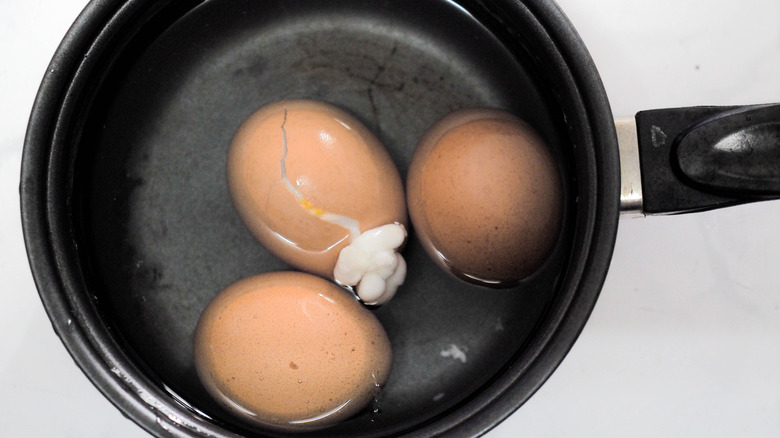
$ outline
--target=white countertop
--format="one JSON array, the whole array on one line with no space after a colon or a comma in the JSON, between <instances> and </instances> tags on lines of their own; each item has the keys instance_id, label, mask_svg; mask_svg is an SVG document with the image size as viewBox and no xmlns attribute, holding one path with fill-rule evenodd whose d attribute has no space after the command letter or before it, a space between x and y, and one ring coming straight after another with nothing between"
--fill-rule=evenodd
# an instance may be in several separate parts
<instances>
[{"instance_id":1,"label":"white countertop","mask_svg":"<svg viewBox=\"0 0 780 438\"><path fill-rule=\"evenodd\" d=\"M574 348L548 382L520 410L488 434L489 438L530 437L736 437L780 437L780 202L775 201L684 216L621 220L612 266L596 309ZM51 328L31 279L21 236L18 193L20 157L27 120L40 79L61 38L84 4L83 0L5 0L0 21L0 204L0 276L4 285L0 324L0 435L12 437L141 437L147 434L127 419L98 392L75 365ZM780 102L780 0L562 0L558 2L579 30L600 71L616 116L662 107Z\"/></svg>"}]
</instances>

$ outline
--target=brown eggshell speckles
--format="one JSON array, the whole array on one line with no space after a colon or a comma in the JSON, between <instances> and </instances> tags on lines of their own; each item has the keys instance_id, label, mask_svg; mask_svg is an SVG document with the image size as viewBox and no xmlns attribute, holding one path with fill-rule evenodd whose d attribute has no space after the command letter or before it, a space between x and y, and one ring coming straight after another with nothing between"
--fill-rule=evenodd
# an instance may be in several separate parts
<instances>
[{"instance_id":1,"label":"brown eggshell speckles","mask_svg":"<svg viewBox=\"0 0 780 438\"><path fill-rule=\"evenodd\" d=\"M228 153L227 176L228 186L233 203L241 219L259 242L273 254L293 267L331 279L338 254L349 242L349 229L322 219L325 213L351 218L358 222L360 232L391 223L407 224L406 207L402 182L396 167L383 145L359 120L335 106L310 100L287 100L266 105L248 117L235 134ZM282 163L287 174L283 180Z\"/></svg>"},{"instance_id":2,"label":"brown eggshell speckles","mask_svg":"<svg viewBox=\"0 0 780 438\"><path fill-rule=\"evenodd\" d=\"M202 314L197 327L194 344L196 370L207 391L229 411L244 421L283 431L305 430L325 427L349 418L370 403L389 376L392 355L389 340L379 321L350 294L322 278L300 272L278 272L255 276L236 282L217 295Z\"/></svg>"},{"instance_id":3,"label":"brown eggshell speckles","mask_svg":"<svg viewBox=\"0 0 780 438\"><path fill-rule=\"evenodd\" d=\"M490 287L510 287L535 272L550 255L560 231L562 219L562 185L557 165L541 137L525 122L504 111L488 109L463 109L450 114L432 126L419 143L413 156L407 179L407 200L412 225L429 255L447 271L466 281Z\"/></svg>"}]
</instances>

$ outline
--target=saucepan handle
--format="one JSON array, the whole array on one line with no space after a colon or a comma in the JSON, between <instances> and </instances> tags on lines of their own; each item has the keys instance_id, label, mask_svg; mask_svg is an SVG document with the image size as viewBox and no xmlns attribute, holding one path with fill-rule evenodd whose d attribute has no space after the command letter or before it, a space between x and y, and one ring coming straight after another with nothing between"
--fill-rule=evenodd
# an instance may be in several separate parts
<instances>
[{"instance_id":1,"label":"saucepan handle","mask_svg":"<svg viewBox=\"0 0 780 438\"><path fill-rule=\"evenodd\" d=\"M734 107L694 107L640 111L635 117L616 121L620 147L622 184L621 207L624 212L641 215L688 213L750 202L780 198L780 104Z\"/></svg>"}]
</instances>

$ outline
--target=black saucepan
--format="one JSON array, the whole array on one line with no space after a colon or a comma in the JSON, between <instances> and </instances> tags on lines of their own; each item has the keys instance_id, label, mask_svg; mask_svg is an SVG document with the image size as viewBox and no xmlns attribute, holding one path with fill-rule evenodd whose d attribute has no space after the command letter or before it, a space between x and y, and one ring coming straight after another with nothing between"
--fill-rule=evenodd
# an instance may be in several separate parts
<instances>
[{"instance_id":1,"label":"black saucepan","mask_svg":"<svg viewBox=\"0 0 780 438\"><path fill-rule=\"evenodd\" d=\"M229 140L243 119L263 104L286 98L312 98L336 104L357 116L382 139L404 178L417 140L432 123L454 109L475 106L502 107L524 118L541 132L558 160L565 182L565 223L553 255L538 273L513 290L488 290L453 279L434 266L412 234L404 254L410 267L406 282L392 302L374 311L390 335L394 351L393 373L376 403L350 420L312 436L481 435L513 412L539 388L571 348L596 301L611 257L620 209L620 163L615 125L598 73L572 26L552 2L540 0L405 0L257 1L235 0L95 0L84 10L53 58L33 109L24 151L21 187L23 224L30 262L39 292L57 333L85 374L121 411L151 433L162 436L275 436L234 421L210 399L196 378L192 361L192 334L201 311L219 290L245 276L287 268L254 240L235 214L226 188L225 163ZM641 160L675 160L647 178L671 191L658 199L694 199L693 204L663 206L652 212L694 210L775 196L771 170L750 175L751 188L708 171L733 158L699 145L716 143L735 129L768 145L776 136L776 108L688 109L684 113L650 112L639 118L639 145L653 145ZM465 362L443 358L441 352L454 345L466 354ZM705 130L691 131L710 118L718 119ZM744 118L766 118L756 129Z\"/></svg>"}]
</instances>

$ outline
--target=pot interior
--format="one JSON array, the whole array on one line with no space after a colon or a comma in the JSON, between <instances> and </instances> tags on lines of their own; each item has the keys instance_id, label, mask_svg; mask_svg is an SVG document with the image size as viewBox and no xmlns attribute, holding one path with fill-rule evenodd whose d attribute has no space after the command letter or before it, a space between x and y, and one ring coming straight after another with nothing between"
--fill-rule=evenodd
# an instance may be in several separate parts
<instances>
[{"instance_id":1,"label":"pot interior","mask_svg":"<svg viewBox=\"0 0 780 438\"><path fill-rule=\"evenodd\" d=\"M549 326L547 318L571 259L577 186L572 168L570 129L565 127L560 103L522 34L503 35L495 15L467 3L462 6L446 0L374 2L352 1L263 1L212 0L158 13L137 26L119 29L115 52L94 68L96 76L80 112L81 127L72 140L77 151L73 166L73 220L83 278L103 324L130 358L159 386L193 409L192 416L207 417L224 429L244 435L273 434L233 421L204 391L193 368L192 335L200 314L214 295L236 280L263 272L289 269L255 241L234 212L226 187L225 160L230 140L240 123L260 106L280 99L311 98L335 104L357 116L383 141L404 179L415 145L429 125L456 108L480 106L507 109L525 119L541 133L559 161L566 188L565 225L554 254L539 273L514 289L492 290L466 284L445 274L428 258L412 232L404 254L409 266L407 280L391 302L375 311L392 341L394 356L390 379L375 403L354 418L318 434L338 436L389 435L428 425L476 400L510 368L528 359L529 347ZM454 347L466 354L459 359L443 354Z\"/></svg>"}]
</instances>

